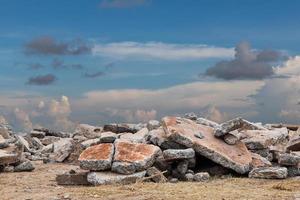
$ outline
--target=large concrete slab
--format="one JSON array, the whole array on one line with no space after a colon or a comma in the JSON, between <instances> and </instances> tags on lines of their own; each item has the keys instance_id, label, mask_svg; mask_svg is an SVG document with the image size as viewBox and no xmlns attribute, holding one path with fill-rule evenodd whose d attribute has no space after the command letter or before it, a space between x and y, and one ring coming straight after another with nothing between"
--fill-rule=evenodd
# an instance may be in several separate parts
<instances>
[{"instance_id":1,"label":"large concrete slab","mask_svg":"<svg viewBox=\"0 0 300 200\"><path fill-rule=\"evenodd\" d=\"M100 144L93 146L90 147L83 151L79 157L80 167L83 169L95 171L100 171L110 169L112 164L112 161L114 153L114 145L110 143L103 143L105 144Z\"/></svg>"},{"instance_id":2,"label":"large concrete slab","mask_svg":"<svg viewBox=\"0 0 300 200\"><path fill-rule=\"evenodd\" d=\"M234 145L230 145L226 144L223 140L215 137L213 133L213 128L196 123L191 120L178 117L166 117L162 119L162 123L165 131L169 139L172 140L189 148L193 148L195 152L223 166L231 169L239 173L243 174L249 171L250 165L252 159L251 154L243 143L239 141ZM199 133L204 137L198 138Z\"/></svg>"},{"instance_id":3,"label":"large concrete slab","mask_svg":"<svg viewBox=\"0 0 300 200\"><path fill-rule=\"evenodd\" d=\"M112 171L123 174L131 174L138 171L142 171L145 170L153 165L157 156L162 153L159 147L152 145L149 144L135 143L119 140L118 139L115 143L115 152L114 159L112 167Z\"/></svg>"}]
</instances>

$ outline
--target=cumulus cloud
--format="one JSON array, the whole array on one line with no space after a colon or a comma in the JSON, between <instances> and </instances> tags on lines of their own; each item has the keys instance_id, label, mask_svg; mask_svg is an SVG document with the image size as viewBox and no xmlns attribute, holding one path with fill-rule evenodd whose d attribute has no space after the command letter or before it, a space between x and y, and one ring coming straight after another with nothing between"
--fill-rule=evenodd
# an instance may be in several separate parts
<instances>
[{"instance_id":1,"label":"cumulus cloud","mask_svg":"<svg viewBox=\"0 0 300 200\"><path fill-rule=\"evenodd\" d=\"M47 74L45 75L40 75L32 77L29 78L27 82L28 85L39 85L37 86L49 85L53 83L57 80L56 76L52 74Z\"/></svg>"},{"instance_id":2,"label":"cumulus cloud","mask_svg":"<svg viewBox=\"0 0 300 200\"><path fill-rule=\"evenodd\" d=\"M158 42L148 42L144 43L132 42L121 42L117 43L96 44L92 51L94 55L116 58L144 59L151 59L174 60L197 60L211 58L231 58L234 54L234 50L231 48L216 47L212 46L192 44L174 44Z\"/></svg>"},{"instance_id":3,"label":"cumulus cloud","mask_svg":"<svg viewBox=\"0 0 300 200\"><path fill-rule=\"evenodd\" d=\"M7 122L6 118L2 115L0 115L0 124L6 124Z\"/></svg>"},{"instance_id":4,"label":"cumulus cloud","mask_svg":"<svg viewBox=\"0 0 300 200\"><path fill-rule=\"evenodd\" d=\"M139 121L154 118L159 118L166 115L173 115L182 114L188 112L195 112L202 113L208 106L213 105L217 107L209 112L211 118L218 121L226 118L225 112L218 112L216 108L221 109L234 110L235 114L243 109L247 109L252 106L253 106L254 102L249 96L249 94L255 94L257 90L261 88L264 83L261 81L234 81L230 82L224 81L219 81L217 82L197 82L175 86L167 88L151 90L143 89L132 89L104 90L92 91L85 93L83 98L77 99L73 99L72 103L74 110L73 114L84 117L89 113L93 113L93 117L102 122L123 121ZM236 99L248 99L248 101L236 101ZM94 119L88 119L91 121Z\"/></svg>"},{"instance_id":5,"label":"cumulus cloud","mask_svg":"<svg viewBox=\"0 0 300 200\"><path fill-rule=\"evenodd\" d=\"M25 111L18 108L15 108L14 112L15 122L16 128L19 129L26 131L31 131L33 127L33 125L30 119L30 116Z\"/></svg>"},{"instance_id":6,"label":"cumulus cloud","mask_svg":"<svg viewBox=\"0 0 300 200\"><path fill-rule=\"evenodd\" d=\"M141 6L146 4L150 2L150 0L102 0L100 4L100 7L103 8L128 8L132 7Z\"/></svg>"},{"instance_id":7,"label":"cumulus cloud","mask_svg":"<svg viewBox=\"0 0 300 200\"><path fill-rule=\"evenodd\" d=\"M70 41L64 42L58 41L55 39L49 36L43 36L45 37L41 37L35 38L31 41L24 45L26 54L47 55L77 55L86 54L91 52L91 46L79 39L77 39Z\"/></svg>"},{"instance_id":8,"label":"cumulus cloud","mask_svg":"<svg viewBox=\"0 0 300 200\"><path fill-rule=\"evenodd\" d=\"M274 74L274 70L271 64L284 58L281 53L276 51L270 50L257 51L251 50L249 43L245 42L241 42L236 46L235 51L235 56L233 60L227 61L221 61L217 63L213 66L207 69L205 74L207 75L229 80L234 79L262 79L270 76Z\"/></svg>"},{"instance_id":9,"label":"cumulus cloud","mask_svg":"<svg viewBox=\"0 0 300 200\"><path fill-rule=\"evenodd\" d=\"M114 118L121 118L121 120L125 120L127 122L133 122L137 123L142 122L148 122L148 121L156 118L157 112L156 110L150 110L136 109L138 110L130 109L123 109L107 108L106 111L108 114L109 115Z\"/></svg>"},{"instance_id":10,"label":"cumulus cloud","mask_svg":"<svg viewBox=\"0 0 300 200\"><path fill-rule=\"evenodd\" d=\"M215 106L209 105L211 106L206 107L202 113L202 116L213 121L220 123L225 121L229 119L229 117L227 113L221 111Z\"/></svg>"},{"instance_id":11,"label":"cumulus cloud","mask_svg":"<svg viewBox=\"0 0 300 200\"><path fill-rule=\"evenodd\" d=\"M48 99L44 97L35 98L31 100L23 101L18 100L18 104L15 101L14 105L10 104L7 104L4 106L5 110L1 110L1 113L5 113L6 118L9 123L13 126L15 130L20 131L29 131L36 127L43 127L63 131L71 131L75 129L75 124L70 118L72 111L70 102L68 97L62 95L61 99ZM2 96L0 96L0 101L1 103ZM14 106L18 105L18 108ZM1 116L0 120L2 120Z\"/></svg>"}]
</instances>

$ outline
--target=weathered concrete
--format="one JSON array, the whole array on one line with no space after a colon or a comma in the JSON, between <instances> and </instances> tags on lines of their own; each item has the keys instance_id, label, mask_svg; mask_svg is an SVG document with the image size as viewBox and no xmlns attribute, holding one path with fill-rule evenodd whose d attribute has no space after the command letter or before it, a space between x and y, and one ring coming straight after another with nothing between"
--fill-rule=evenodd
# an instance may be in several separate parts
<instances>
[{"instance_id":1,"label":"weathered concrete","mask_svg":"<svg viewBox=\"0 0 300 200\"><path fill-rule=\"evenodd\" d=\"M51 154L51 159L52 159L57 162L62 162L69 156L73 149L74 145L73 143L74 143L73 139L69 138L62 138L58 141L53 143L54 147L53 148L53 154Z\"/></svg>"},{"instance_id":2,"label":"weathered concrete","mask_svg":"<svg viewBox=\"0 0 300 200\"><path fill-rule=\"evenodd\" d=\"M163 126L167 134L169 139L176 142L181 144L189 148L193 148L195 152L225 167L232 169L241 174L245 173L249 171L250 164L252 160L251 154L243 143L239 141L234 145L230 145L226 144L223 140L215 137L213 133L213 128L206 126L198 124L190 120L182 118L174 117L166 117L162 119L163 123ZM205 137L201 139L194 136L196 134L200 132Z\"/></svg>"},{"instance_id":3,"label":"weathered concrete","mask_svg":"<svg viewBox=\"0 0 300 200\"><path fill-rule=\"evenodd\" d=\"M287 173L287 168L283 167L264 167L260 168L256 168L249 172L249 178L256 178L273 179L283 179L287 177L288 171Z\"/></svg>"},{"instance_id":4,"label":"weathered concrete","mask_svg":"<svg viewBox=\"0 0 300 200\"><path fill-rule=\"evenodd\" d=\"M103 143L115 143L113 142L117 139L118 135L116 133L110 132L103 132L101 133L100 142Z\"/></svg>"},{"instance_id":5,"label":"weathered concrete","mask_svg":"<svg viewBox=\"0 0 300 200\"><path fill-rule=\"evenodd\" d=\"M56 177L56 181L58 185L90 185L90 184L87 180L87 176L89 172L90 171L81 170L77 170L75 171L71 170L73 171L62 174L58 174Z\"/></svg>"},{"instance_id":6,"label":"weathered concrete","mask_svg":"<svg viewBox=\"0 0 300 200\"><path fill-rule=\"evenodd\" d=\"M163 155L166 160L170 160L187 159L194 158L195 156L195 151L191 148L187 148L189 149L168 149L163 151Z\"/></svg>"},{"instance_id":7,"label":"weathered concrete","mask_svg":"<svg viewBox=\"0 0 300 200\"><path fill-rule=\"evenodd\" d=\"M139 171L143 171L152 166L155 161L156 157L160 154L161 154L161 151L159 147L153 145L137 143L133 143L120 140L115 141L115 152L114 159L112 167L112 171L119 173L128 174Z\"/></svg>"},{"instance_id":8,"label":"weathered concrete","mask_svg":"<svg viewBox=\"0 0 300 200\"><path fill-rule=\"evenodd\" d=\"M80 167L83 169L95 171L100 171L110 169L112 164L112 161L114 153L114 145L109 143L105 143L103 144L99 144L88 148L81 153L79 157Z\"/></svg>"},{"instance_id":9,"label":"weathered concrete","mask_svg":"<svg viewBox=\"0 0 300 200\"><path fill-rule=\"evenodd\" d=\"M112 173L113 172L90 172L87 177L88 182L94 185L114 184L129 184L134 183L145 176L146 172L147 171L143 171L141 172L140 172L128 175Z\"/></svg>"}]
</instances>

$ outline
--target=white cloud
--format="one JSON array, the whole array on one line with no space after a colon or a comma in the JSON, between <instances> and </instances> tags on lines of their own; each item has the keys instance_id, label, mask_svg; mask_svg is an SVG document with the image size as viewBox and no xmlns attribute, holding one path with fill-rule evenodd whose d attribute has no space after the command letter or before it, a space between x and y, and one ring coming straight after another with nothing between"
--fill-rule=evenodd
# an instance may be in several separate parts
<instances>
[{"instance_id":1,"label":"white cloud","mask_svg":"<svg viewBox=\"0 0 300 200\"><path fill-rule=\"evenodd\" d=\"M15 108L14 112L14 116L16 121L15 123L18 129L20 129L26 131L31 131L33 127L33 125L30 119L30 117L28 113L23 110L19 109L20 108Z\"/></svg>"},{"instance_id":2,"label":"white cloud","mask_svg":"<svg viewBox=\"0 0 300 200\"><path fill-rule=\"evenodd\" d=\"M73 99L72 103L72 107L75 115L83 113L98 113L97 120L101 122L106 121L132 121L136 122L141 121L146 121L152 118L159 118L166 115L171 115L182 114L186 112L191 112L202 113L208 106L212 106L208 113L210 118L219 121L223 121L229 118L228 114L222 111L222 109L233 110L230 114L237 113L242 109L246 109L255 105L255 101L247 96L254 93L264 85L263 81L221 81L217 82L196 82L187 84L177 85L173 87L153 90L137 89L102 90L87 92L82 99ZM236 100L243 99L243 101Z\"/></svg>"},{"instance_id":3,"label":"white cloud","mask_svg":"<svg viewBox=\"0 0 300 200\"><path fill-rule=\"evenodd\" d=\"M279 75L291 76L300 75L300 56L294 56L296 57L291 57L282 65L284 66L280 66L274 69L276 69L276 74Z\"/></svg>"},{"instance_id":4,"label":"white cloud","mask_svg":"<svg viewBox=\"0 0 300 200\"><path fill-rule=\"evenodd\" d=\"M232 48L217 47L204 45L192 44L177 44L157 42L148 42L144 43L132 42L120 42L118 43L96 44L92 51L94 55L106 57L121 58L127 58L139 60L144 59L151 59L174 60L198 60L212 58L230 58L234 56L234 49Z\"/></svg>"}]
</instances>

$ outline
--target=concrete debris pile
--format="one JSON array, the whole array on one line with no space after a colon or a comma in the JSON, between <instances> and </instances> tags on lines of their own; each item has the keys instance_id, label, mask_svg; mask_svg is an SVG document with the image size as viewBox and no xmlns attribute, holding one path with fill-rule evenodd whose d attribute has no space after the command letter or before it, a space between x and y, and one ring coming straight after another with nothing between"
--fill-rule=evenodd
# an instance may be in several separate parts
<instances>
[{"instance_id":1,"label":"concrete debris pile","mask_svg":"<svg viewBox=\"0 0 300 200\"><path fill-rule=\"evenodd\" d=\"M13 133L11 127L7 124L0 124L0 172L13 172L30 171L34 170L34 166L30 160L26 159L25 154L24 156L23 152L25 148L23 144L24 141L20 137Z\"/></svg>"},{"instance_id":2,"label":"concrete debris pile","mask_svg":"<svg viewBox=\"0 0 300 200\"><path fill-rule=\"evenodd\" d=\"M252 178L281 179L300 175L300 130L292 130L284 126L254 123L238 118L220 124L203 118L199 118L194 114L188 114L183 117L165 117L160 121L151 120L146 124L110 124L103 127L94 127L87 125L80 125L72 139L81 141L80 145L83 150L78 159L81 170L77 172L62 174L57 177L58 183L63 185L67 183L85 185L89 184L96 185L121 183L125 184L140 181L166 182L193 181L197 182L209 180L211 176L222 176L226 175L245 176ZM63 182L61 177L66 178Z\"/></svg>"},{"instance_id":3,"label":"concrete debris pile","mask_svg":"<svg viewBox=\"0 0 300 200\"><path fill-rule=\"evenodd\" d=\"M181 117L165 117L160 121L152 120L145 124L109 124L97 127L81 123L73 133L67 133L40 128L36 129L25 135L14 135L8 125L0 125L0 165L2 171L29 171L34 169L32 161L41 160L45 163L52 162L64 162L78 165L80 169L57 175L57 183L63 185L95 185L121 183L125 184L140 181L166 182L191 181L200 182L209 180L211 176L246 176L253 178L281 179L300 175L300 129L296 126L280 124L268 124L254 123L238 118L219 124L191 113Z\"/></svg>"}]
</instances>

